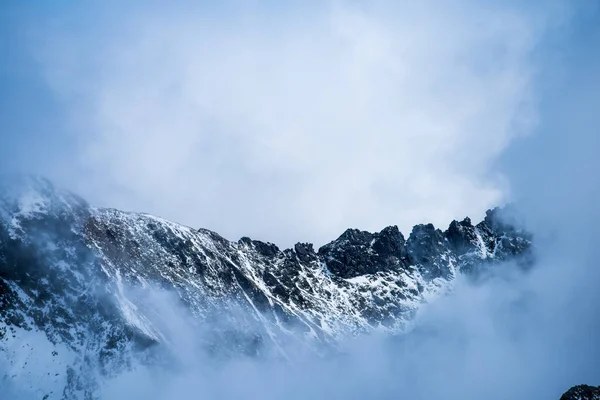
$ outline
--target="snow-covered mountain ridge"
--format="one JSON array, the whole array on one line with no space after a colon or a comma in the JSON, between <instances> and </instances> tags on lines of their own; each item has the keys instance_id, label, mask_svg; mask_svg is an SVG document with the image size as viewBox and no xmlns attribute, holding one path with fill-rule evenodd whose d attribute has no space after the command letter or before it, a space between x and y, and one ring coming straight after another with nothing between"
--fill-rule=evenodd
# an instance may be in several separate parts
<instances>
[{"instance_id":1,"label":"snow-covered mountain ridge","mask_svg":"<svg viewBox=\"0 0 600 400\"><path fill-rule=\"evenodd\" d=\"M93 207L77 196L57 188L41 177L2 177L0 193L0 351L5 352L5 380L31 381L31 393L48 399L95 398L99 377L109 377L130 366L131 358L149 354L154 345L169 342L169 325L156 320L155 303L147 300L145 288L171 293L199 326L211 326L204 334L206 350L216 355L241 354L259 356L267 344L284 350L286 342L300 340L316 350L315 343L334 343L339 337L377 330L398 334L405 328L422 303L450 288L458 273L473 275L511 259L526 265L531 262L531 235L521 228L505 209L488 210L485 219L474 226L469 218L452 222L445 232L429 224L415 226L407 239L394 225L374 234L349 228L339 238L316 250L308 243L299 243L290 249L281 250L275 245L244 237L235 243L205 229L193 229L150 215Z\"/></svg>"}]
</instances>

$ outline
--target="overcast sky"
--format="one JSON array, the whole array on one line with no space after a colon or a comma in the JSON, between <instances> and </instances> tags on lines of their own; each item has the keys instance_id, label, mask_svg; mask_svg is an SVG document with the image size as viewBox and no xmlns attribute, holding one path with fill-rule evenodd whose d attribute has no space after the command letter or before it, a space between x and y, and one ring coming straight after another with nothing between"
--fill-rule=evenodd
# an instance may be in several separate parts
<instances>
[{"instance_id":1,"label":"overcast sky","mask_svg":"<svg viewBox=\"0 0 600 400\"><path fill-rule=\"evenodd\" d=\"M426 334L410 334L399 345L385 346L371 336L364 344L351 342L350 356L341 364L324 359L306 361L301 372L275 367L225 365L201 376L196 369L162 380L126 376L107 398L131 397L129 390L161 398L217 393L223 398L239 398L239 390L269 399L289 390L298 398L319 396L440 399L554 399L574 384L599 384L600 312L598 227L600 222L600 12L597 1L522 1L220 2L220 7L178 1L162 6L154 2L74 2L63 0L53 2L2 2L0 17L0 167L3 171L26 170L41 173L85 196L93 204L154 213L191 226L212 228L232 240L247 235L287 246L299 240L323 244L349 227L377 230L396 223L407 235L413 223L431 221L443 227L453 218L482 218L485 208L508 201L518 201L535 235L538 264L531 272L473 287L459 283L455 294L421 308L416 321ZM503 264L499 278L511 268Z\"/></svg>"},{"instance_id":2,"label":"overcast sky","mask_svg":"<svg viewBox=\"0 0 600 400\"><path fill-rule=\"evenodd\" d=\"M287 246L302 240L322 245L350 226L374 231L396 223L407 236L414 223L432 222L443 228L453 219L481 219L486 209L519 198L519 188L528 187L532 175L518 173L520 168L533 166L540 149L561 144L545 138L552 115L566 104L557 100L588 65L597 65L598 12L593 2L550 1L542 7L537 2L429 1L316 1L294 2L227 1L216 6L206 2L129 2L127 6L111 1L78 3L64 0L55 2L3 2L0 18L0 135L0 168L39 172L84 196L91 204L153 213L190 226L210 228L233 240L245 235Z\"/></svg>"}]
</instances>

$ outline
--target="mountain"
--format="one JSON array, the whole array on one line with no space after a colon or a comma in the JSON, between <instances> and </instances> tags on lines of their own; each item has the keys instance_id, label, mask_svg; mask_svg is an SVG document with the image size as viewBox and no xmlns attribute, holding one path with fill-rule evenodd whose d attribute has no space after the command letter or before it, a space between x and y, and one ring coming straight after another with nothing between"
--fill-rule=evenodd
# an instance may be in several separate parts
<instances>
[{"instance_id":1,"label":"mountain","mask_svg":"<svg viewBox=\"0 0 600 400\"><path fill-rule=\"evenodd\" d=\"M407 329L420 305L450 289L458 273L475 279L488 269L502 266L504 261L513 260L525 268L532 263L532 236L520 226L511 209L489 209L484 220L474 226L469 218L452 222L445 232L429 224L415 226L407 239L395 225L373 233L348 228L340 237L316 250L311 243L298 243L291 249L280 250L276 245L243 237L235 243L207 230L190 228L155 216L90 206L86 201L38 176L3 177L0 183L0 350L5 353L0 370L5 371L4 382L20 382L35 398L60 399L96 398L101 381L128 369L136 359L157 363L154 348L169 345L178 322L166 320L158 309L172 303L202 333L204 350L218 358L240 354L250 357L260 357L273 348L285 359L287 343L296 342L317 353L329 351L338 338L377 330L395 334Z\"/></svg>"},{"instance_id":2,"label":"mountain","mask_svg":"<svg viewBox=\"0 0 600 400\"><path fill-rule=\"evenodd\" d=\"M600 400L600 387L596 387L585 385L579 385L573 387L561 396L560 400Z\"/></svg>"}]
</instances>

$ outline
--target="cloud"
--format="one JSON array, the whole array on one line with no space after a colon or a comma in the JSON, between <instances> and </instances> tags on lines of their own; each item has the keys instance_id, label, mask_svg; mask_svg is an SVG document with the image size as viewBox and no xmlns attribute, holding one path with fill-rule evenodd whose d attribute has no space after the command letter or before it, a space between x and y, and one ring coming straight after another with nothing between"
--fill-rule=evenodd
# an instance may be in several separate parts
<instances>
[{"instance_id":1,"label":"cloud","mask_svg":"<svg viewBox=\"0 0 600 400\"><path fill-rule=\"evenodd\" d=\"M511 195L506 180L491 167L512 139L531 130L536 122L532 56L554 14L542 10L468 2L325 2L291 3L280 7L252 2L234 2L212 7L182 3L171 6L130 7L87 17L75 27L66 22L39 28L44 34L44 49L40 56L49 81L66 104L78 149L73 167L64 179L96 204L154 213L193 226L211 228L234 240L245 234L285 245L301 240L323 244L349 227L373 230L397 223L407 234L413 224L429 221L442 225L468 214L477 220L487 208L504 201Z\"/></svg>"},{"instance_id":2,"label":"cloud","mask_svg":"<svg viewBox=\"0 0 600 400\"><path fill-rule=\"evenodd\" d=\"M339 343L346 353L344 358L295 357L293 367L276 361L258 362L234 361L217 366L190 349L188 331L168 320L181 340L180 360L186 368L170 371L139 368L116 378L105 389L105 398L144 396L151 398L302 398L527 399L558 398L569 386L581 383L599 385L600 331L597 229L600 222L598 99L598 30L585 29L564 39L573 49L560 54L567 71L544 73L552 88L541 91L533 85L533 60L550 20L538 18L537 10L496 8L463 2L449 10L442 4L394 6L385 10L349 5L258 12L250 6L233 16L230 10L174 10L163 15L157 10L128 10L107 29L90 21L92 38L63 30L50 38L48 74L72 107L74 127L81 149L73 177L95 202L151 211L191 224L212 227L232 237L250 233L283 243L298 239L326 240L348 225L374 229L386 224L444 220L480 209L509 195L519 200L536 234L538 265L526 274L516 273L507 265L500 266L499 274L478 287L459 282L453 295L422 308L412 333L393 339L370 335ZM527 138L515 140L515 136L529 131L539 118L538 130ZM498 161L508 183L494 177ZM168 317L179 316L161 302ZM544 101L536 114L536 99Z\"/></svg>"},{"instance_id":3,"label":"cloud","mask_svg":"<svg viewBox=\"0 0 600 400\"><path fill-rule=\"evenodd\" d=\"M104 393L107 398L142 396L160 398L187 397L335 398L506 399L556 398L571 385L582 383L598 385L600 348L597 227L600 222L598 164L598 59L593 60L599 37L597 29L564 39L577 50L562 53L566 75L544 65L546 81L557 85L542 91L534 85L536 62L547 28L563 19L534 6L488 5L467 2L406 4L314 3L282 9L258 9L251 2L238 9L161 8L131 9L82 21L91 33L67 24L49 30L43 60L51 83L67 103L79 149L68 180L96 203L154 212L188 224L213 228L233 238L245 233L286 244L299 239L327 240L348 226L376 229L391 222L406 226L429 219L441 224L453 217L476 213L509 196L519 199L536 234L539 265L524 276L504 266L503 272L478 287L459 282L454 294L421 309L413 333L393 340L372 335L341 342L347 357L338 359L295 358L294 368L277 362L231 362L216 366L189 349L187 331L174 324L182 339L182 363L190 369L173 371L137 369L112 381ZM540 122L534 135L519 141L514 139Z\"/></svg>"},{"instance_id":4,"label":"cloud","mask_svg":"<svg viewBox=\"0 0 600 400\"><path fill-rule=\"evenodd\" d=\"M362 399L367 398L390 399L400 398L419 399L522 399L541 398L556 399L571 386L582 382L597 384L599 370L597 361L600 351L596 340L600 331L597 305L598 295L593 284L584 284L579 273L586 271L589 278L598 278L584 257L573 257L571 248L561 243L560 250L554 252L545 247L539 264L532 274L524 274L508 265L499 266L498 273L482 284L475 286L460 278L452 295L440 298L420 310L413 331L397 337L372 334L359 337L341 339L337 345L341 353L325 357L293 348L293 343L285 350L294 354L289 363L278 357L235 358L219 361L198 350L193 342L202 340L203 330L186 328L192 319L178 321L173 342L179 346L172 349L176 362L173 367L136 365L133 369L105 382L100 392L104 399L118 399L144 396L149 399L192 398L196 396L204 398L235 399L242 397L268 399ZM162 308L171 316L165 319L170 324L177 306L162 301ZM574 272L571 277L564 275L567 267Z\"/></svg>"}]
</instances>

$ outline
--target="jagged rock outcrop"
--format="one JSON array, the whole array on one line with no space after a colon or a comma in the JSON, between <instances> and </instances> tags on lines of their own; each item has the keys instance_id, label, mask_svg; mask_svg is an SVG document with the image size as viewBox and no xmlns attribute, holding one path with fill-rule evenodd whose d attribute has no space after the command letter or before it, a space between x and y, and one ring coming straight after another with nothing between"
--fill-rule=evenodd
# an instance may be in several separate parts
<instances>
[{"instance_id":1,"label":"jagged rock outcrop","mask_svg":"<svg viewBox=\"0 0 600 400\"><path fill-rule=\"evenodd\" d=\"M437 229L431 224L421 224L414 226L408 240L407 247L413 263L418 266L420 273L427 279L432 280L438 278L446 280L452 279L455 273L455 260L448 239L441 230Z\"/></svg>"},{"instance_id":2,"label":"jagged rock outcrop","mask_svg":"<svg viewBox=\"0 0 600 400\"><path fill-rule=\"evenodd\" d=\"M319 254L326 264L328 269L334 274L344 279L353 278L361 275L392 271L398 272L409 268L410 263L404 237L397 226L390 226L377 233L371 233L354 229L348 229L336 240L327 244L319 249Z\"/></svg>"},{"instance_id":3,"label":"jagged rock outcrop","mask_svg":"<svg viewBox=\"0 0 600 400\"><path fill-rule=\"evenodd\" d=\"M154 305L145 298L145 287L172 293L198 327L211 326L210 332L203 332L207 349L215 354L240 353L257 356L267 342L280 349L287 340L297 340L298 334L309 343L333 342L337 337L377 329L393 333L401 332L421 304L450 285L458 272L471 273L509 259L530 260L531 236L514 222L506 223L500 209L488 211L485 220L474 226L467 217L461 222L453 221L447 231L441 231L430 224L415 226L407 240L395 225L376 233L349 229L338 238L315 251L311 243L298 243L291 249L280 250L277 246L245 237L236 242L230 241L211 231L186 227L154 216L93 207L77 196L56 188L45 179L33 177L4 178L0 185L0 350L6 352L7 368L21 373L21 362L42 363L48 375L38 376L29 371L39 394L47 395L44 388L61 384L65 391L47 398L66 398L93 397L94 385L90 369L108 375L127 367L133 357L150 352L155 345L169 341L169 330L152 319ZM64 364L64 357L44 356L36 349L17 359L14 347L25 334L44 338L52 352L67 352L73 360Z\"/></svg>"},{"instance_id":4,"label":"jagged rock outcrop","mask_svg":"<svg viewBox=\"0 0 600 400\"><path fill-rule=\"evenodd\" d=\"M573 387L561 396L560 400L600 400L600 387L596 387L585 385L579 385Z\"/></svg>"}]
</instances>

